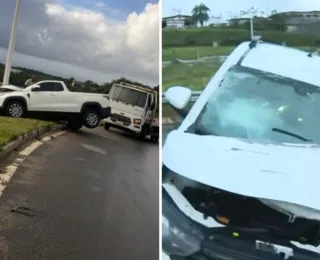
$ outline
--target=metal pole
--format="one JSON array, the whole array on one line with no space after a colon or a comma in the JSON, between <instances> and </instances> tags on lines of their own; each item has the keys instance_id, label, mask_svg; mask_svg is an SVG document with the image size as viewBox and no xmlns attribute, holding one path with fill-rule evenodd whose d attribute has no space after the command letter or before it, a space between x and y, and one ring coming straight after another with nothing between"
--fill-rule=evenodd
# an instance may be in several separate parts
<instances>
[{"instance_id":1,"label":"metal pole","mask_svg":"<svg viewBox=\"0 0 320 260\"><path fill-rule=\"evenodd\" d=\"M254 35L253 20L253 18L250 18L250 29L251 41L253 39Z\"/></svg>"},{"instance_id":2,"label":"metal pole","mask_svg":"<svg viewBox=\"0 0 320 260\"><path fill-rule=\"evenodd\" d=\"M14 14L11 31L10 40L8 48L8 50L6 62L4 75L3 80L3 85L8 85L11 71L12 62L12 58L14 50L16 37L16 32L18 20L18 15L20 7L20 0L16 0L16 4Z\"/></svg>"}]
</instances>

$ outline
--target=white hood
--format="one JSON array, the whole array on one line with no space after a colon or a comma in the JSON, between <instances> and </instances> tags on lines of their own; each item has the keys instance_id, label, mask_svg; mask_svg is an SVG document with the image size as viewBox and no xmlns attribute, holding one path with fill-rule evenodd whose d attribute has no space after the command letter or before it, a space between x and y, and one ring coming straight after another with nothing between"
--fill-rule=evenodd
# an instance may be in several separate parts
<instances>
[{"instance_id":1,"label":"white hood","mask_svg":"<svg viewBox=\"0 0 320 260\"><path fill-rule=\"evenodd\" d=\"M12 85L7 85L5 86L1 86L0 88L0 92L2 92L2 91L7 89L8 90L17 91L21 91L22 89L22 88Z\"/></svg>"},{"instance_id":2,"label":"white hood","mask_svg":"<svg viewBox=\"0 0 320 260\"><path fill-rule=\"evenodd\" d=\"M320 175L319 170L320 146L304 145L266 145L248 142L233 138L213 136L202 136L185 133L177 130L171 132L168 136L163 149L163 163L171 170L185 177L204 184L235 193L246 196L255 197L260 199L270 206L274 205L278 207L290 203L291 207L297 207L301 209L300 205L311 208L310 210L319 213L320 208L319 191Z\"/></svg>"}]
</instances>

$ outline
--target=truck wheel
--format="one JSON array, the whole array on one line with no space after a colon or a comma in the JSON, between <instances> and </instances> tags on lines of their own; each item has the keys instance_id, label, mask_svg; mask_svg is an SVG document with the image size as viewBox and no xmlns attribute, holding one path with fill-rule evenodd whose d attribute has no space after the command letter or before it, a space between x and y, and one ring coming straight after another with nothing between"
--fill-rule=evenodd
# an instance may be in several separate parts
<instances>
[{"instance_id":1,"label":"truck wheel","mask_svg":"<svg viewBox=\"0 0 320 260\"><path fill-rule=\"evenodd\" d=\"M10 102L9 102L7 106L6 105L5 114L7 116L17 118L22 118L24 116L26 111L24 106L21 101L15 100Z\"/></svg>"},{"instance_id":2,"label":"truck wheel","mask_svg":"<svg viewBox=\"0 0 320 260\"><path fill-rule=\"evenodd\" d=\"M153 136L152 138L151 136L151 141L155 143L157 143L159 140L159 136Z\"/></svg>"},{"instance_id":3,"label":"truck wheel","mask_svg":"<svg viewBox=\"0 0 320 260\"><path fill-rule=\"evenodd\" d=\"M105 123L104 128L105 130L109 130L110 128L110 124L109 123Z\"/></svg>"},{"instance_id":4,"label":"truck wheel","mask_svg":"<svg viewBox=\"0 0 320 260\"><path fill-rule=\"evenodd\" d=\"M148 126L146 125L144 125L141 130L140 134L139 135L140 140L145 140L146 136L147 136L147 132Z\"/></svg>"},{"instance_id":5,"label":"truck wheel","mask_svg":"<svg viewBox=\"0 0 320 260\"><path fill-rule=\"evenodd\" d=\"M73 122L69 121L68 124L68 126L71 130L76 131L80 129L82 129L80 128L84 125L80 122Z\"/></svg>"},{"instance_id":6,"label":"truck wheel","mask_svg":"<svg viewBox=\"0 0 320 260\"><path fill-rule=\"evenodd\" d=\"M90 110L86 110L83 114L83 122L84 126L90 129L92 129L98 127L100 122L100 115L98 111L93 109L88 109Z\"/></svg>"}]
</instances>

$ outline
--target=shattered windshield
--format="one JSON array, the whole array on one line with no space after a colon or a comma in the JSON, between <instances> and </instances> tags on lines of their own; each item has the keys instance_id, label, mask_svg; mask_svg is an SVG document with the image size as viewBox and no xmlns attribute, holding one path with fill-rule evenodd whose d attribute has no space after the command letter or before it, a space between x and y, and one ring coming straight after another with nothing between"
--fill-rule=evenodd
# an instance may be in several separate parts
<instances>
[{"instance_id":1,"label":"shattered windshield","mask_svg":"<svg viewBox=\"0 0 320 260\"><path fill-rule=\"evenodd\" d=\"M219 135L229 137L242 138L260 142L297 143L311 142L320 143L320 92L319 87L294 80L255 70L238 66L235 66L228 71L220 86L209 98L207 102L193 126L194 133L202 135Z\"/></svg>"}]
</instances>

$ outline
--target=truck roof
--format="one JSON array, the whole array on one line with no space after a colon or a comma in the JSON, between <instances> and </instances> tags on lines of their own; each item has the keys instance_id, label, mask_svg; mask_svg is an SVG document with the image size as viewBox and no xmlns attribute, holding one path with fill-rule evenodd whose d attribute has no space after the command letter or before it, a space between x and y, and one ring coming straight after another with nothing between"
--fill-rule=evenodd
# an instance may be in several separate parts
<instances>
[{"instance_id":1,"label":"truck roof","mask_svg":"<svg viewBox=\"0 0 320 260\"><path fill-rule=\"evenodd\" d=\"M121 83L115 83L118 85L127 87L135 89L142 91L149 92L149 93L153 93L153 95L156 91L151 88L147 87L139 86L123 82L119 82Z\"/></svg>"}]
</instances>

